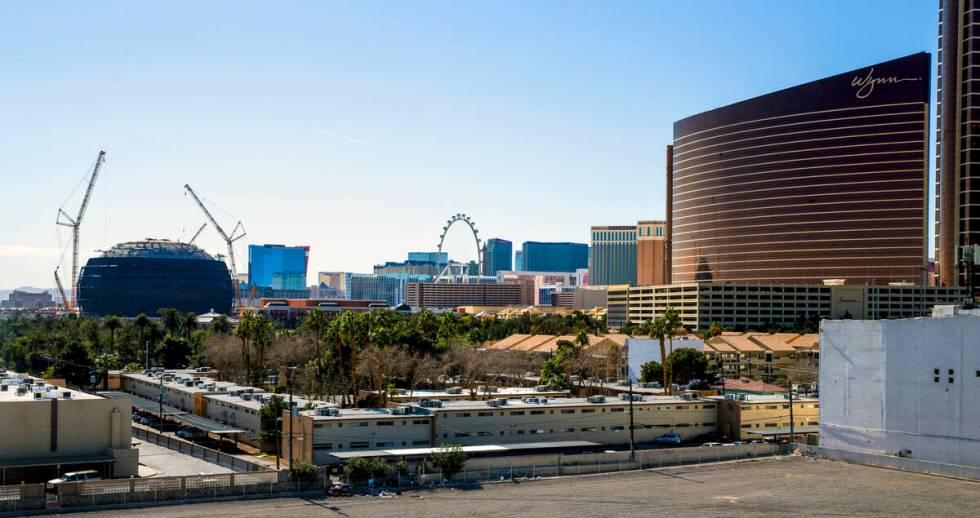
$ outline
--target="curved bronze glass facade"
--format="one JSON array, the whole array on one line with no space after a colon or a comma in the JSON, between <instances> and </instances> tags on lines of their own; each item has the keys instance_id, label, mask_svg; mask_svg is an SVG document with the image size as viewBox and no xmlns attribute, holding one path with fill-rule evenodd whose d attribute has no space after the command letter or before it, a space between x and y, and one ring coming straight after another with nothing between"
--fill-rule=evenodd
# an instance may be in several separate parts
<instances>
[{"instance_id":1,"label":"curved bronze glass facade","mask_svg":"<svg viewBox=\"0 0 980 518\"><path fill-rule=\"evenodd\" d=\"M672 282L712 281L717 282L818 283L825 279L842 279L855 284L907 281L918 283L926 260L927 158L929 107L929 55L920 53L751 99L675 122L671 188Z\"/></svg>"}]
</instances>

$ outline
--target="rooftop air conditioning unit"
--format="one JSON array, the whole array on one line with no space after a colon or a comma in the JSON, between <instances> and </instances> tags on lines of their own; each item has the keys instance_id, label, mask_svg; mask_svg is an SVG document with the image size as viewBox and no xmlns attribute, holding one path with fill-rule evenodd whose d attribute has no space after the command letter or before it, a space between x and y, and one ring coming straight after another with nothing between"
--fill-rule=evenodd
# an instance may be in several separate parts
<instances>
[{"instance_id":1,"label":"rooftop air conditioning unit","mask_svg":"<svg viewBox=\"0 0 980 518\"><path fill-rule=\"evenodd\" d=\"M34 399L41 399L42 397L42 393L40 392L34 392Z\"/></svg>"},{"instance_id":2,"label":"rooftop air conditioning unit","mask_svg":"<svg viewBox=\"0 0 980 518\"><path fill-rule=\"evenodd\" d=\"M495 386L478 386L478 392L483 393L496 393L499 389Z\"/></svg>"},{"instance_id":3,"label":"rooftop air conditioning unit","mask_svg":"<svg viewBox=\"0 0 980 518\"><path fill-rule=\"evenodd\" d=\"M586 400L589 403L604 403L605 401L605 396L601 395L593 395L587 397Z\"/></svg>"},{"instance_id":4,"label":"rooftop air conditioning unit","mask_svg":"<svg viewBox=\"0 0 980 518\"><path fill-rule=\"evenodd\" d=\"M725 400L734 401L739 399L737 394L725 394Z\"/></svg>"},{"instance_id":5,"label":"rooftop air conditioning unit","mask_svg":"<svg viewBox=\"0 0 980 518\"><path fill-rule=\"evenodd\" d=\"M462 394L463 390L461 387L451 387L447 389L447 393L450 394L456 395L457 394Z\"/></svg>"},{"instance_id":6,"label":"rooftop air conditioning unit","mask_svg":"<svg viewBox=\"0 0 980 518\"><path fill-rule=\"evenodd\" d=\"M443 406L443 402L439 400L419 399L419 406L426 408L440 408Z\"/></svg>"},{"instance_id":7,"label":"rooftop air conditioning unit","mask_svg":"<svg viewBox=\"0 0 980 518\"><path fill-rule=\"evenodd\" d=\"M550 387L547 385L538 385L533 388L537 392L545 392L549 391Z\"/></svg>"},{"instance_id":8,"label":"rooftop air conditioning unit","mask_svg":"<svg viewBox=\"0 0 980 518\"><path fill-rule=\"evenodd\" d=\"M535 404L539 403L539 399L536 397L530 396L526 396L522 398L522 402L529 404Z\"/></svg>"},{"instance_id":9,"label":"rooftop air conditioning unit","mask_svg":"<svg viewBox=\"0 0 980 518\"><path fill-rule=\"evenodd\" d=\"M340 416L340 410L334 407L329 407L324 406L315 408L315 415L320 416Z\"/></svg>"},{"instance_id":10,"label":"rooftop air conditioning unit","mask_svg":"<svg viewBox=\"0 0 980 518\"><path fill-rule=\"evenodd\" d=\"M71 399L72 397L72 393L69 391L66 391L62 392L62 397L66 399Z\"/></svg>"},{"instance_id":11,"label":"rooftop air conditioning unit","mask_svg":"<svg viewBox=\"0 0 980 518\"><path fill-rule=\"evenodd\" d=\"M241 394L241 399L247 401L252 400L252 396L250 393L246 392Z\"/></svg>"},{"instance_id":12,"label":"rooftop air conditioning unit","mask_svg":"<svg viewBox=\"0 0 980 518\"><path fill-rule=\"evenodd\" d=\"M399 406L392 409L391 412L392 415L407 415L412 414L412 407L408 406Z\"/></svg>"}]
</instances>

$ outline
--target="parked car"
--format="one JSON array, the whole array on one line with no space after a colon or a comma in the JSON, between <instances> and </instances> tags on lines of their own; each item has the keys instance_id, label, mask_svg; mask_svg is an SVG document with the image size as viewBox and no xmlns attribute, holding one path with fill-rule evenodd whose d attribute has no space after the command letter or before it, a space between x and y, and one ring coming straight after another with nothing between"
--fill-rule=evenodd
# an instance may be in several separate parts
<instances>
[{"instance_id":1,"label":"parked car","mask_svg":"<svg viewBox=\"0 0 980 518\"><path fill-rule=\"evenodd\" d=\"M718 447L722 446L722 443L716 442L708 442L702 444L702 447Z\"/></svg>"},{"instance_id":2,"label":"parked car","mask_svg":"<svg viewBox=\"0 0 980 518\"><path fill-rule=\"evenodd\" d=\"M748 444L747 442L743 441L735 441L730 444L735 445L741 445Z\"/></svg>"},{"instance_id":3,"label":"parked car","mask_svg":"<svg viewBox=\"0 0 980 518\"><path fill-rule=\"evenodd\" d=\"M682 441L681 437L675 433L667 433L656 437L655 442L663 444L680 444Z\"/></svg>"},{"instance_id":4,"label":"parked car","mask_svg":"<svg viewBox=\"0 0 980 518\"><path fill-rule=\"evenodd\" d=\"M328 489L328 495L333 497L348 496L352 496L353 492L352 487L348 484L335 484Z\"/></svg>"},{"instance_id":5,"label":"parked car","mask_svg":"<svg viewBox=\"0 0 980 518\"><path fill-rule=\"evenodd\" d=\"M101 476L97 471L91 470L84 470L86 471L70 472L66 473L58 478L49 480L46 486L49 491L56 489L57 485L67 482L80 482L102 480Z\"/></svg>"},{"instance_id":6,"label":"parked car","mask_svg":"<svg viewBox=\"0 0 980 518\"><path fill-rule=\"evenodd\" d=\"M185 427L181 427L176 430L175 434L179 437L186 439L192 439L195 437L195 433L192 429Z\"/></svg>"}]
</instances>

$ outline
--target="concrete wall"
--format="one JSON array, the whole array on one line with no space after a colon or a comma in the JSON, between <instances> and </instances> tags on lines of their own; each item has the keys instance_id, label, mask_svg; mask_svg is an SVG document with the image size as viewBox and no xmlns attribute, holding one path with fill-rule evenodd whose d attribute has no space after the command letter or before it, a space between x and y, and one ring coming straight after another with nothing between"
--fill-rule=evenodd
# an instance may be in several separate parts
<instances>
[{"instance_id":1,"label":"concrete wall","mask_svg":"<svg viewBox=\"0 0 980 518\"><path fill-rule=\"evenodd\" d=\"M921 460L975 466L980 465L980 366L980 318L969 316L883 321L822 321L821 326L821 358L820 375L821 405L821 447L879 454L897 454Z\"/></svg>"}]
</instances>

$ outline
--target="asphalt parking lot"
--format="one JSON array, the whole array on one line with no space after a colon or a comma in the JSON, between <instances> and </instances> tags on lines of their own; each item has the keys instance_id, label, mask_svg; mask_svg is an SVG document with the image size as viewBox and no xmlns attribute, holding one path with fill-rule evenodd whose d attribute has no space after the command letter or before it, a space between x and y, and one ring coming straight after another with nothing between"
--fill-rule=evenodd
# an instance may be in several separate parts
<instances>
[{"instance_id":1,"label":"asphalt parking lot","mask_svg":"<svg viewBox=\"0 0 980 518\"><path fill-rule=\"evenodd\" d=\"M207 474L230 473L232 470L204 460L174 451L164 447L142 441L138 441L140 472L141 477L149 476L158 477L196 475L203 473Z\"/></svg>"},{"instance_id":2,"label":"asphalt parking lot","mask_svg":"<svg viewBox=\"0 0 980 518\"><path fill-rule=\"evenodd\" d=\"M98 513L104 516L126 516L149 512L158 517L200 517L214 514L232 516L361 516L368 517L417 516L607 516L836 516L975 516L980 503L980 483L831 461L794 457L777 458L636 472L490 484L471 490L442 490L405 493L397 497L297 498L224 502Z\"/></svg>"}]
</instances>

